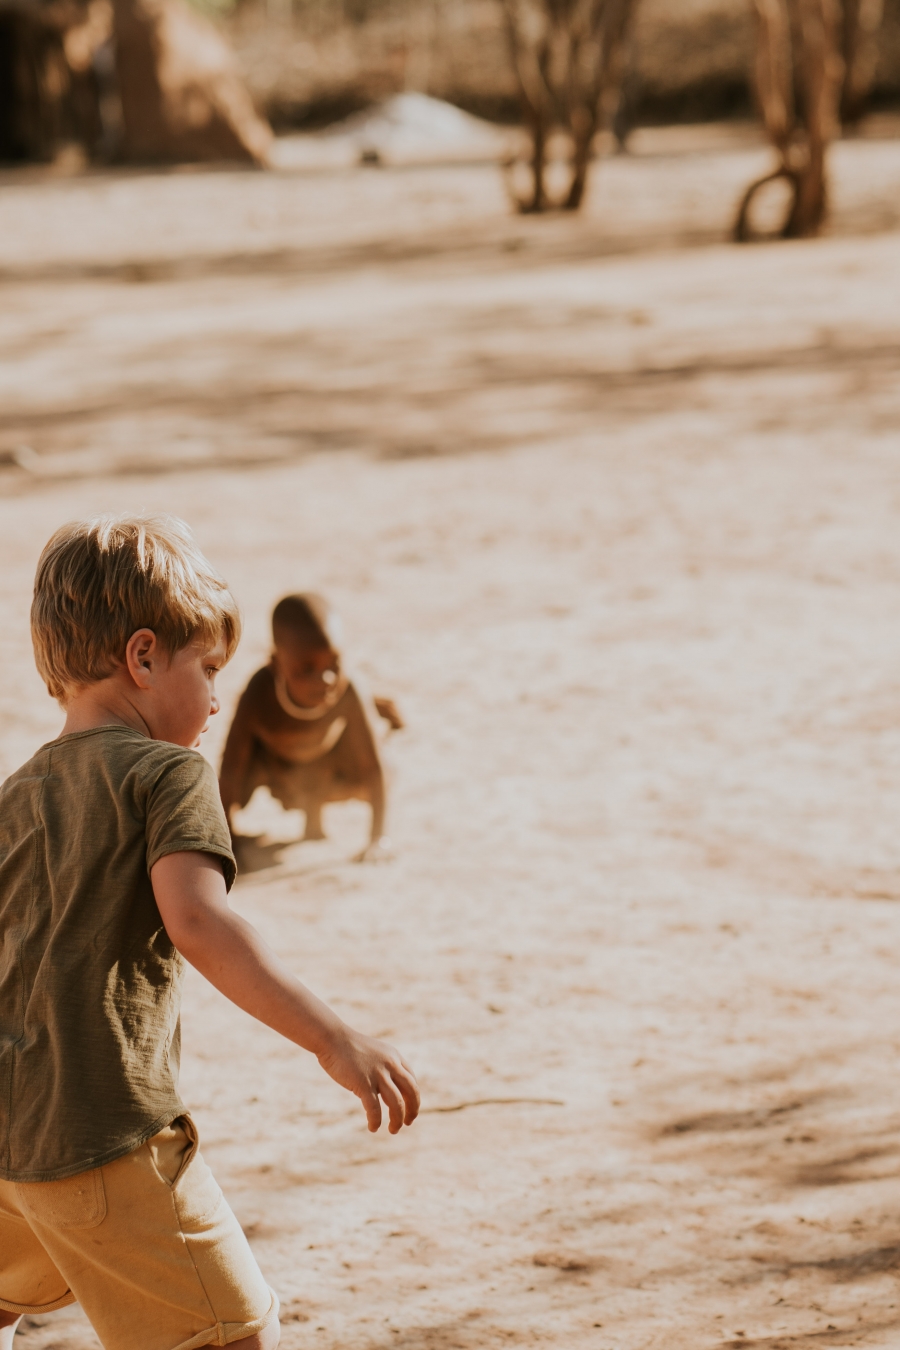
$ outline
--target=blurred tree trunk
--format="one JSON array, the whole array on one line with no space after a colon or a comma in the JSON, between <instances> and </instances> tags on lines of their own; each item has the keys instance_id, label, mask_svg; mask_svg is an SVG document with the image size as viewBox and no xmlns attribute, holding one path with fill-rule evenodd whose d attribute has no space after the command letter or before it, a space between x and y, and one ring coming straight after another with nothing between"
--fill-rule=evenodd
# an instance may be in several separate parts
<instances>
[{"instance_id":1,"label":"blurred tree trunk","mask_svg":"<svg viewBox=\"0 0 900 1350\"><path fill-rule=\"evenodd\" d=\"M738 242L753 238L749 209L759 189L771 182L784 179L791 188L791 202L778 236L785 238L809 237L819 232L827 211L826 157L829 145L839 132L840 116L858 117L874 73L875 39L881 18L882 0L752 0L757 20L756 89L766 131L780 161L775 170L750 186L741 201L734 232Z\"/></svg>"},{"instance_id":2,"label":"blurred tree trunk","mask_svg":"<svg viewBox=\"0 0 900 1350\"><path fill-rule=\"evenodd\" d=\"M210 20L180 0L114 0L116 62L123 123L120 156L131 162L195 162L225 160L264 164L272 132L254 108L229 45Z\"/></svg>"},{"instance_id":3,"label":"blurred tree trunk","mask_svg":"<svg viewBox=\"0 0 900 1350\"><path fill-rule=\"evenodd\" d=\"M72 73L66 60L64 38L66 22L77 21L78 12L34 5L0 10L0 160L51 160L63 137L76 139L80 130L72 115Z\"/></svg>"},{"instance_id":4,"label":"blurred tree trunk","mask_svg":"<svg viewBox=\"0 0 900 1350\"><path fill-rule=\"evenodd\" d=\"M638 0L502 0L509 51L519 90L525 124L531 138L531 190L524 199L513 193L517 208L524 212L539 212L555 207L576 211L583 203L594 139L607 114L615 110L621 74L623 46ZM558 128L568 137L571 149L569 184L560 201L551 201L546 186L547 153L550 134Z\"/></svg>"},{"instance_id":5,"label":"blurred tree trunk","mask_svg":"<svg viewBox=\"0 0 900 1350\"><path fill-rule=\"evenodd\" d=\"M841 42L845 71L841 102L841 120L846 127L860 121L874 78L878 56L877 37L883 14L883 0L844 0Z\"/></svg>"},{"instance_id":6,"label":"blurred tree trunk","mask_svg":"<svg viewBox=\"0 0 900 1350\"><path fill-rule=\"evenodd\" d=\"M225 160L264 164L272 132L255 110L230 48L211 21L180 0L62 0L42 4L27 1L0 10L0 159L52 159L63 142L77 142L89 157L158 162Z\"/></svg>"},{"instance_id":7,"label":"blurred tree trunk","mask_svg":"<svg viewBox=\"0 0 900 1350\"><path fill-rule=\"evenodd\" d=\"M45 37L42 27L31 20L31 16L8 11L0 14L0 160L35 159L48 158L53 141L52 129L48 124L48 107L44 92Z\"/></svg>"}]
</instances>

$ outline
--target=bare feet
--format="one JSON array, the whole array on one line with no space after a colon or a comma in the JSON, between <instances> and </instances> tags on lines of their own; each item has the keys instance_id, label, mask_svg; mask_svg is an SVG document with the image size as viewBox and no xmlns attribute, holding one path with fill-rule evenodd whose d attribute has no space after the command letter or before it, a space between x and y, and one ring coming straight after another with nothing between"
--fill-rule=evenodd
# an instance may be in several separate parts
<instances>
[{"instance_id":1,"label":"bare feet","mask_svg":"<svg viewBox=\"0 0 900 1350\"><path fill-rule=\"evenodd\" d=\"M358 863L369 862L377 863L392 860L395 856L391 846L391 842L388 836L382 836L369 843L366 847L353 857L353 861Z\"/></svg>"}]
</instances>

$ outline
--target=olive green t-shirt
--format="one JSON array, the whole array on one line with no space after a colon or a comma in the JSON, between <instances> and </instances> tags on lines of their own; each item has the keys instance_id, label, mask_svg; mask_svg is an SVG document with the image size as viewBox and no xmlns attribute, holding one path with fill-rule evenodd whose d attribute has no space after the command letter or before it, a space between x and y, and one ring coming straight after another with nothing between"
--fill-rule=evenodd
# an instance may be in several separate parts
<instances>
[{"instance_id":1,"label":"olive green t-shirt","mask_svg":"<svg viewBox=\"0 0 900 1350\"><path fill-rule=\"evenodd\" d=\"M0 1177L14 1182L59 1179L101 1165L129 1152L185 1111L177 1091L183 963L163 927L149 878L150 868L164 855L189 850L218 855L229 888L236 874L229 833L212 768L197 751L150 739L126 727L110 726L63 736L45 746L0 787Z\"/></svg>"}]
</instances>

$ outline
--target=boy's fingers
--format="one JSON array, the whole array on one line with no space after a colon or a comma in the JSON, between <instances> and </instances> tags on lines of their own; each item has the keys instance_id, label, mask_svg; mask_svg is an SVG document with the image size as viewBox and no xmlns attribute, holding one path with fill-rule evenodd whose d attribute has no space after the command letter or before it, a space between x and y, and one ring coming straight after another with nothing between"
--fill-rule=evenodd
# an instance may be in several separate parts
<instances>
[{"instance_id":1,"label":"boy's fingers","mask_svg":"<svg viewBox=\"0 0 900 1350\"><path fill-rule=\"evenodd\" d=\"M401 1058L402 1071L394 1070L391 1075L403 1098L405 1105L405 1123L410 1126L418 1115L420 1104L420 1093L414 1074Z\"/></svg>"},{"instance_id":2,"label":"boy's fingers","mask_svg":"<svg viewBox=\"0 0 900 1350\"><path fill-rule=\"evenodd\" d=\"M367 1123L369 1131L374 1133L379 1129L382 1121L382 1114L381 1105L377 1093L372 1091L368 1086L358 1093L367 1117Z\"/></svg>"},{"instance_id":3,"label":"boy's fingers","mask_svg":"<svg viewBox=\"0 0 900 1350\"><path fill-rule=\"evenodd\" d=\"M412 1080L415 1083L417 1083L416 1076L408 1062L404 1059L402 1055L398 1053L397 1058L402 1067Z\"/></svg>"},{"instance_id":4,"label":"boy's fingers","mask_svg":"<svg viewBox=\"0 0 900 1350\"><path fill-rule=\"evenodd\" d=\"M382 1071L379 1075L378 1081L380 1094L389 1112L389 1130L391 1134L395 1134L401 1129L404 1122L405 1108L404 1099L392 1079L386 1072Z\"/></svg>"}]
</instances>

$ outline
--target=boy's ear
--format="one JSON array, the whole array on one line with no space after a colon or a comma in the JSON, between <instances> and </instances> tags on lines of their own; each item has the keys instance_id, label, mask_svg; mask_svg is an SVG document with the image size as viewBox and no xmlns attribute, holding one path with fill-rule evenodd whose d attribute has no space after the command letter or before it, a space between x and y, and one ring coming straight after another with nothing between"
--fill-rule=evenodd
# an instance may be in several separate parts
<instances>
[{"instance_id":1,"label":"boy's ear","mask_svg":"<svg viewBox=\"0 0 900 1350\"><path fill-rule=\"evenodd\" d=\"M147 628L142 628L133 633L126 646L125 657L125 665L135 684L142 689L148 689L153 681L153 673L158 660L159 650L156 636L153 631Z\"/></svg>"}]
</instances>

